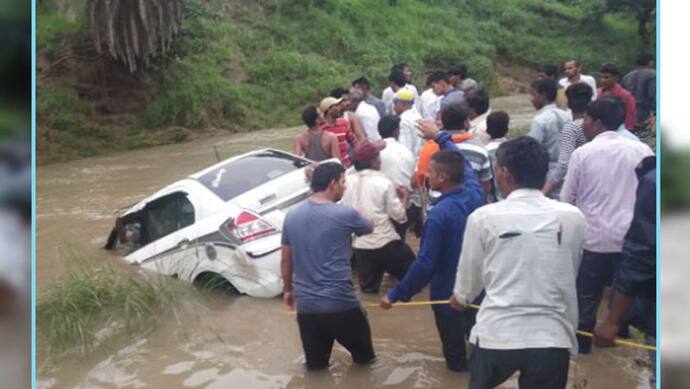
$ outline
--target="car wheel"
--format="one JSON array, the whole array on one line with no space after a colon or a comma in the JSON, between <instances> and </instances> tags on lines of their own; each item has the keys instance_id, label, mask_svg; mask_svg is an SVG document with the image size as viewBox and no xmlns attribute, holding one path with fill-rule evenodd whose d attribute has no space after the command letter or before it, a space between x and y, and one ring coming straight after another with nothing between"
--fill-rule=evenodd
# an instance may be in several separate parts
<instances>
[{"instance_id":1,"label":"car wheel","mask_svg":"<svg viewBox=\"0 0 690 389\"><path fill-rule=\"evenodd\" d=\"M208 272L199 274L194 281L194 285L200 289L210 291L218 291L229 294L240 294L238 290L224 277L216 273Z\"/></svg>"}]
</instances>

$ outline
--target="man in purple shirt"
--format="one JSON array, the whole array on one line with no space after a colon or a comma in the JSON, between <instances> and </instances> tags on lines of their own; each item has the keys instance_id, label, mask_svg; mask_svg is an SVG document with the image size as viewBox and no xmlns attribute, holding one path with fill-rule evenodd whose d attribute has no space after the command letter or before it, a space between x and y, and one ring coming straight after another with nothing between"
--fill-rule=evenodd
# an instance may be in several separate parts
<instances>
[{"instance_id":1,"label":"man in purple shirt","mask_svg":"<svg viewBox=\"0 0 690 389\"><path fill-rule=\"evenodd\" d=\"M579 318L579 330L592 332L596 323L596 315L605 285L610 285L620 259L623 243L623 238L630 225L633 216L637 178L635 169L642 159L654 153L646 144L625 138L615 131L621 123L622 119L616 108L617 102L611 98L601 98L589 104L585 112L583 123L583 130L588 143L575 150L571 157L561 194L561 200L576 205L585 216L587 223L583 257L578 275L577 283ZM591 339L578 337L580 353L589 353L591 349Z\"/></svg>"}]
</instances>

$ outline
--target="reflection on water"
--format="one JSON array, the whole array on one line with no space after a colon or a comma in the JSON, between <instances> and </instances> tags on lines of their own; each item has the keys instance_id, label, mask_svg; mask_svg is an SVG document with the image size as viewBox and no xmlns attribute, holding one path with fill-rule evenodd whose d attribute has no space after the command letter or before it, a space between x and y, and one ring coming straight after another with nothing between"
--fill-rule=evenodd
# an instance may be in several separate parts
<instances>
[{"instance_id":1,"label":"reflection on water","mask_svg":"<svg viewBox=\"0 0 690 389\"><path fill-rule=\"evenodd\" d=\"M210 296L197 311L184 314L152 330L123 339L107 339L95 350L85 356L48 360L39 348L39 388L141 388L145 387L266 388L393 387L416 388L466 387L468 375L446 370L431 310L427 307L396 308L391 311L368 309L377 360L370 366L353 366L348 353L336 343L329 371L305 374L304 361L295 317L285 314L281 299L257 299L244 296ZM77 255L96 261L108 261L124 271L135 269L102 249L118 209L128 206L168 184L215 162L214 145L223 158L267 146L290 151L292 138L300 129L269 130L204 139L188 143L127 152L40 167L37 173L37 279L39 291L65 271L69 257ZM645 353L626 349L595 350L594 354L573 360L569 381L581 384L587 379L587 388L626 388L645 387L647 370L634 362L647 360ZM509 111L516 126L526 126L533 112L527 95L494 100L494 109ZM377 302L376 296L361 296L364 302ZM502 387L517 387L517 381L513 379ZM417 296L421 300L428 299L428 290Z\"/></svg>"},{"instance_id":2,"label":"reflection on water","mask_svg":"<svg viewBox=\"0 0 690 389\"><path fill-rule=\"evenodd\" d=\"M396 308L391 311L368 309L377 359L370 367L353 365L347 352L337 344L334 348L331 367L327 372L307 374L303 366L304 360L294 316L286 314L280 299L262 300L246 297L211 296L206 309L197 317L184 317L179 325L175 321L123 344L109 344L83 358L65 360L40 372L39 389L71 387L95 388L154 387L246 387L273 388L386 387L423 388L464 387L468 381L468 375L446 370L431 311L428 307ZM588 357L579 357L571 362L570 382L583 384L585 376L588 383L587 388L628 388L645 387L646 379L646 353L624 349L598 350ZM513 379L501 387L517 388L517 379ZM363 296L363 301L374 302L372 296Z\"/></svg>"}]
</instances>

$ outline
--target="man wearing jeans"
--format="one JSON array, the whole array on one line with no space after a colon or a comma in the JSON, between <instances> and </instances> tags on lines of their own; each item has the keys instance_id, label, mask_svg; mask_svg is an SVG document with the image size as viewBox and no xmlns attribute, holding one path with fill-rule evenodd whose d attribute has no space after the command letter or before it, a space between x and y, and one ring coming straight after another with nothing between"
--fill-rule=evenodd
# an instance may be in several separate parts
<instances>
[{"instance_id":1,"label":"man wearing jeans","mask_svg":"<svg viewBox=\"0 0 690 389\"><path fill-rule=\"evenodd\" d=\"M485 294L469 339L474 346L469 363L471 389L488 389L499 385L519 370L519 388L566 388L570 353L576 350L577 301L575 284L584 236L585 218L575 206L547 198L541 192L548 168L548 153L534 138L524 136L503 143L498 147L496 173L499 187L505 200L482 207L470 214L465 231L453 293L449 303L454 308L463 312L484 288Z\"/></svg>"},{"instance_id":2,"label":"man wearing jeans","mask_svg":"<svg viewBox=\"0 0 690 389\"><path fill-rule=\"evenodd\" d=\"M624 236L630 225L633 215L636 189L638 182L635 169L642 159L653 154L650 148L644 143L627 139L615 131L623 120L617 110L618 102L610 97L604 97L590 103L586 108L583 123L583 130L585 137L589 142L574 151L571 157L561 193L561 200L577 206L587 218L587 226L582 263L579 271L577 283L579 311L579 330L590 332L595 328L596 316L604 286L610 285L620 260ZM591 338L578 337L580 353L586 354L591 351Z\"/></svg>"},{"instance_id":3,"label":"man wearing jeans","mask_svg":"<svg viewBox=\"0 0 690 389\"><path fill-rule=\"evenodd\" d=\"M308 369L327 369L334 340L338 341L350 352L355 363L363 364L372 361L375 357L372 344L369 323L354 292L350 263L351 253L351 234L361 235L373 232L373 224L362 216L353 208L338 204L345 190L344 168L336 162L326 162L316 167L313 173L311 186L314 193L309 199L288 212L283 226L281 270L284 284L283 302L291 309L297 309L297 320Z\"/></svg>"}]
</instances>

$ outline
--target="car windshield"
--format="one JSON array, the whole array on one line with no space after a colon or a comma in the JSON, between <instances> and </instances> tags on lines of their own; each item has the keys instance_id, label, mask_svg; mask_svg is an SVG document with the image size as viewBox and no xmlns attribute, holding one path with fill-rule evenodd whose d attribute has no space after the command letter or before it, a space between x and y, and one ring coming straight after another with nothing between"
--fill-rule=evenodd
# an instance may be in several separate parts
<instances>
[{"instance_id":1,"label":"car windshield","mask_svg":"<svg viewBox=\"0 0 690 389\"><path fill-rule=\"evenodd\" d=\"M309 161L286 154L271 150L265 150L221 165L199 177L197 180L222 199L227 201L245 192L293 171L300 169L309 164Z\"/></svg>"}]
</instances>

